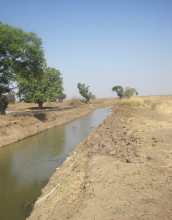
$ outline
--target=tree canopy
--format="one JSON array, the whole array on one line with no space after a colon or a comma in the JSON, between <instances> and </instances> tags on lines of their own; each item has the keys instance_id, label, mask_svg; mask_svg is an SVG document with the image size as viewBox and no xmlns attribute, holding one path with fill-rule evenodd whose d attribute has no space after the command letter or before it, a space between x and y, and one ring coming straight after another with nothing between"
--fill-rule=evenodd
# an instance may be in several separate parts
<instances>
[{"instance_id":1,"label":"tree canopy","mask_svg":"<svg viewBox=\"0 0 172 220\"><path fill-rule=\"evenodd\" d=\"M138 95L138 93L136 89L131 87L126 87L125 90L122 86L118 85L116 87L115 85L112 89L112 91L116 92L117 95L120 99L124 97L129 98L135 95Z\"/></svg>"},{"instance_id":2,"label":"tree canopy","mask_svg":"<svg viewBox=\"0 0 172 220\"><path fill-rule=\"evenodd\" d=\"M136 89L134 88L128 87L125 89L124 96L128 98L129 98L135 95L138 95L138 93Z\"/></svg>"},{"instance_id":3,"label":"tree canopy","mask_svg":"<svg viewBox=\"0 0 172 220\"><path fill-rule=\"evenodd\" d=\"M63 80L61 76L61 74L57 69L48 67L49 68L46 68L44 73L42 77L37 79L38 78L25 78L21 77L18 81L18 89L19 87L18 95L20 99L25 101L26 102L33 102L38 104L40 108L42 108L44 102L52 101L56 101L59 95L63 94Z\"/></svg>"},{"instance_id":4,"label":"tree canopy","mask_svg":"<svg viewBox=\"0 0 172 220\"><path fill-rule=\"evenodd\" d=\"M0 106L7 106L7 102L4 98L4 93L8 92L10 91L12 82L16 81L17 77L29 78L33 77L34 78L39 76L44 73L45 63L44 53L43 51L41 39L37 37L37 35L29 32L25 32L21 29L17 28L11 26L0 22ZM5 100L5 103L2 102Z\"/></svg>"},{"instance_id":5,"label":"tree canopy","mask_svg":"<svg viewBox=\"0 0 172 220\"><path fill-rule=\"evenodd\" d=\"M124 96L124 90L122 86L118 85L116 87L115 85L112 89L112 91L116 92L118 97L121 98Z\"/></svg>"},{"instance_id":6,"label":"tree canopy","mask_svg":"<svg viewBox=\"0 0 172 220\"><path fill-rule=\"evenodd\" d=\"M27 32L25 32L21 29L10 26L6 24L0 23L0 70L1 74L6 76L6 79L8 76L10 80L15 78L16 74L21 74L25 76L26 77L30 75L34 75L41 74L45 65L45 61L44 54L42 46L42 42L40 38L39 39L35 33Z\"/></svg>"}]
</instances>

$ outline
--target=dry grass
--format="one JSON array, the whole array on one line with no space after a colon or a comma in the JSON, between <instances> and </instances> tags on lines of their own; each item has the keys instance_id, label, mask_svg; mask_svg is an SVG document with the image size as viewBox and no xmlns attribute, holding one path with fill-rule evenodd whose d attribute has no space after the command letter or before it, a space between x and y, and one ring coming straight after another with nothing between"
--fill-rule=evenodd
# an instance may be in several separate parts
<instances>
[{"instance_id":1,"label":"dry grass","mask_svg":"<svg viewBox=\"0 0 172 220\"><path fill-rule=\"evenodd\" d=\"M161 103L156 103L158 104L154 103L152 106L152 109L157 111L161 113L167 114L171 114L172 112L172 101L167 101L169 102Z\"/></svg>"},{"instance_id":2,"label":"dry grass","mask_svg":"<svg viewBox=\"0 0 172 220\"><path fill-rule=\"evenodd\" d=\"M144 100L143 98L139 97L133 97L129 99L125 98L120 100L119 99L117 100L116 98L115 103L122 105L125 105L135 107L140 106L140 107L145 105Z\"/></svg>"},{"instance_id":3,"label":"dry grass","mask_svg":"<svg viewBox=\"0 0 172 220\"><path fill-rule=\"evenodd\" d=\"M151 96L149 97L142 97L142 98L144 101L145 105L151 109L160 113L167 114L171 114L172 112L172 96Z\"/></svg>"},{"instance_id":4,"label":"dry grass","mask_svg":"<svg viewBox=\"0 0 172 220\"><path fill-rule=\"evenodd\" d=\"M81 100L77 98L72 98L72 99L68 101L68 103L69 105L74 107L78 107L86 103L81 102Z\"/></svg>"}]
</instances>

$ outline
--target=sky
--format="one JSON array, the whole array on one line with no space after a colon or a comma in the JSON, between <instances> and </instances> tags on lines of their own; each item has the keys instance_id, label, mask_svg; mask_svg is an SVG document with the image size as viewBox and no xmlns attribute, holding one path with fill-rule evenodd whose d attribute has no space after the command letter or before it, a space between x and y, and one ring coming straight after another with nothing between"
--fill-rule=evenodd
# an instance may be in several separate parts
<instances>
[{"instance_id":1,"label":"sky","mask_svg":"<svg viewBox=\"0 0 172 220\"><path fill-rule=\"evenodd\" d=\"M0 0L0 21L23 29L26 31L37 33L42 39L48 65L59 69L63 73L65 91L68 97L78 97L78 92L76 87L78 82L82 82L88 84L93 93L98 97L110 97L114 95L111 89L113 85L118 85L135 87L141 95L161 95L172 94L172 0L27 0Z\"/></svg>"}]
</instances>

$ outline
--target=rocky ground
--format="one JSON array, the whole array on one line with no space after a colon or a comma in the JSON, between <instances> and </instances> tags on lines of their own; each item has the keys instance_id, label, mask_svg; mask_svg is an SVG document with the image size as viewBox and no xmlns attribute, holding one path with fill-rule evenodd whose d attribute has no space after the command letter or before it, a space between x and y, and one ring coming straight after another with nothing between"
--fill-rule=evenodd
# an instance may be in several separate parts
<instances>
[{"instance_id":1,"label":"rocky ground","mask_svg":"<svg viewBox=\"0 0 172 220\"><path fill-rule=\"evenodd\" d=\"M63 103L46 103L45 108L41 110L37 108L36 104L28 104L24 103L12 104L9 107L7 111L8 114L4 116L0 116L0 148L7 145L18 141L30 136L34 135L54 126L61 125L70 121L86 115L95 109L101 107L112 106L114 102L114 99L98 99L93 101L89 104L84 104L77 100L70 100Z\"/></svg>"},{"instance_id":2,"label":"rocky ground","mask_svg":"<svg viewBox=\"0 0 172 220\"><path fill-rule=\"evenodd\" d=\"M154 98L141 98L135 101L127 101L117 102L113 109L112 115L107 118L102 125L97 128L84 142L79 145L73 153L54 174L47 185L43 190L42 195L35 204L33 211L28 220L138 220L172 220L172 118L172 97L156 97Z\"/></svg>"}]
</instances>

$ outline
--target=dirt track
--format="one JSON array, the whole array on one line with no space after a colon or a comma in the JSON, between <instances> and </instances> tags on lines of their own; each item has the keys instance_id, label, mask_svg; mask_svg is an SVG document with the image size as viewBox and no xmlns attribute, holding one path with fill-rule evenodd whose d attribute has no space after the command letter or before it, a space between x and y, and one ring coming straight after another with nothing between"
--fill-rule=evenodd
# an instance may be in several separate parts
<instances>
[{"instance_id":1,"label":"dirt track","mask_svg":"<svg viewBox=\"0 0 172 220\"><path fill-rule=\"evenodd\" d=\"M112 115L106 119L102 125L82 143L78 146L76 150L54 174L45 188L41 197L36 203L32 214L29 220L113 220L172 220L172 118L172 98L165 99L154 99L142 100L143 105L131 104L126 105L122 104L114 107Z\"/></svg>"}]
</instances>

